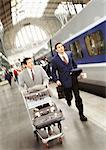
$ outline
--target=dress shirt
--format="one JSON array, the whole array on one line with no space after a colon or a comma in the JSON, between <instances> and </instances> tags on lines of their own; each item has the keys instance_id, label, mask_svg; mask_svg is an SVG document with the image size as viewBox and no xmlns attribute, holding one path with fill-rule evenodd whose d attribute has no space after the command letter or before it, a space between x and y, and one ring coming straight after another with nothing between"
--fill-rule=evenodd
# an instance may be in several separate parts
<instances>
[{"instance_id":1,"label":"dress shirt","mask_svg":"<svg viewBox=\"0 0 106 150\"><path fill-rule=\"evenodd\" d=\"M27 68L29 74L31 78L32 79L33 79L32 76L31 69L33 73L34 74L35 74L33 69L32 69Z\"/></svg>"},{"instance_id":2,"label":"dress shirt","mask_svg":"<svg viewBox=\"0 0 106 150\"><path fill-rule=\"evenodd\" d=\"M67 61L67 63L69 63L69 59L66 53L64 51L64 54L58 54L59 56L62 60L63 61L64 61L63 56L64 56Z\"/></svg>"}]
</instances>

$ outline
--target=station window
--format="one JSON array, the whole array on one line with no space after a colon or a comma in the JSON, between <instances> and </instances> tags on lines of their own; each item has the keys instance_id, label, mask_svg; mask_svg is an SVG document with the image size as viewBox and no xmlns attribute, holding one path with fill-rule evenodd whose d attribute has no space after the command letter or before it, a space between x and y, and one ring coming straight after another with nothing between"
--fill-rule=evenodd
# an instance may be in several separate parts
<instances>
[{"instance_id":1,"label":"station window","mask_svg":"<svg viewBox=\"0 0 106 150\"><path fill-rule=\"evenodd\" d=\"M86 46L89 54L90 56L102 54L105 52L105 46L104 42L103 33L99 30L95 32L86 36L85 39Z\"/></svg>"},{"instance_id":2,"label":"station window","mask_svg":"<svg viewBox=\"0 0 106 150\"><path fill-rule=\"evenodd\" d=\"M44 43L48 38L48 36L44 30L38 26L32 25L27 25L23 27L17 32L16 36L15 41L16 48L23 48L31 46L31 47L34 46Z\"/></svg>"},{"instance_id":3,"label":"station window","mask_svg":"<svg viewBox=\"0 0 106 150\"><path fill-rule=\"evenodd\" d=\"M84 57L83 56L82 49L79 41L78 40L70 44L70 48L73 53L73 54L76 60L77 59Z\"/></svg>"}]
</instances>

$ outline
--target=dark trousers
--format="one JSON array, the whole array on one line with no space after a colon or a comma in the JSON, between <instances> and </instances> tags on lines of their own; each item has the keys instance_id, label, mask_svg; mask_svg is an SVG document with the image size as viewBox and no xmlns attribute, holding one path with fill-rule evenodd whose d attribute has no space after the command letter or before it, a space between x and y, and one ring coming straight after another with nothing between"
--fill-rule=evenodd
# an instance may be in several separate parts
<instances>
[{"instance_id":1,"label":"dark trousers","mask_svg":"<svg viewBox=\"0 0 106 150\"><path fill-rule=\"evenodd\" d=\"M15 81L19 82L18 81L18 77L19 76L15 75Z\"/></svg>"},{"instance_id":2,"label":"dark trousers","mask_svg":"<svg viewBox=\"0 0 106 150\"><path fill-rule=\"evenodd\" d=\"M65 96L66 99L68 104L69 104L73 97L72 92L73 91L75 99L75 103L77 108L79 112L80 117L82 114L83 116L83 107L82 98L80 96L78 82L78 80L76 76L72 76L72 88L64 88L64 92Z\"/></svg>"},{"instance_id":3,"label":"dark trousers","mask_svg":"<svg viewBox=\"0 0 106 150\"><path fill-rule=\"evenodd\" d=\"M12 79L8 80L9 85L11 86L11 80Z\"/></svg>"}]
</instances>

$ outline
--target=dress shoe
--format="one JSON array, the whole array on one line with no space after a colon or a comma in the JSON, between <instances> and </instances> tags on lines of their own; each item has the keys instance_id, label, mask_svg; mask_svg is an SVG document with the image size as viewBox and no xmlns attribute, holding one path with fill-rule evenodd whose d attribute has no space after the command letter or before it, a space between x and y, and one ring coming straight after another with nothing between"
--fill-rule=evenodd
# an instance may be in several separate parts
<instances>
[{"instance_id":1,"label":"dress shoe","mask_svg":"<svg viewBox=\"0 0 106 150\"><path fill-rule=\"evenodd\" d=\"M83 115L81 115L80 118L81 121L87 121L87 117L86 117Z\"/></svg>"}]
</instances>

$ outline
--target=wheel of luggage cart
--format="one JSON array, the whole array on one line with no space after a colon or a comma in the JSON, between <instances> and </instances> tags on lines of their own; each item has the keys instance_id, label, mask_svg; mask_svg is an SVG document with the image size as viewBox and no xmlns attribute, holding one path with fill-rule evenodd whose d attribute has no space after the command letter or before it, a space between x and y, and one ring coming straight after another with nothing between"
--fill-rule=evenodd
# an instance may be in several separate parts
<instances>
[{"instance_id":1,"label":"wheel of luggage cart","mask_svg":"<svg viewBox=\"0 0 106 150\"><path fill-rule=\"evenodd\" d=\"M63 142L63 141L62 137L59 137L59 143L62 144Z\"/></svg>"},{"instance_id":2,"label":"wheel of luggage cart","mask_svg":"<svg viewBox=\"0 0 106 150\"><path fill-rule=\"evenodd\" d=\"M36 138L36 140L39 144L39 139L38 135L36 131L34 131L34 135Z\"/></svg>"},{"instance_id":3,"label":"wheel of luggage cart","mask_svg":"<svg viewBox=\"0 0 106 150\"><path fill-rule=\"evenodd\" d=\"M49 144L48 143L44 143L44 148L47 149L49 148Z\"/></svg>"}]
</instances>

